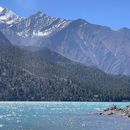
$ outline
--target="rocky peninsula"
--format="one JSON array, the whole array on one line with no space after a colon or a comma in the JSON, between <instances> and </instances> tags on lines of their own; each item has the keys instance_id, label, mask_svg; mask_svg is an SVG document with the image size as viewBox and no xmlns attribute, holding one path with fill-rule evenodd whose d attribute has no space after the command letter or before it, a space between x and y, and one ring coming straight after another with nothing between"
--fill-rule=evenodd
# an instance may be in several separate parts
<instances>
[{"instance_id":1,"label":"rocky peninsula","mask_svg":"<svg viewBox=\"0 0 130 130\"><path fill-rule=\"evenodd\" d=\"M115 105L111 106L113 107L108 108L101 112L98 112L99 115L114 115L125 116L129 118L130 118L130 106L127 106L123 108L121 108Z\"/></svg>"}]
</instances>

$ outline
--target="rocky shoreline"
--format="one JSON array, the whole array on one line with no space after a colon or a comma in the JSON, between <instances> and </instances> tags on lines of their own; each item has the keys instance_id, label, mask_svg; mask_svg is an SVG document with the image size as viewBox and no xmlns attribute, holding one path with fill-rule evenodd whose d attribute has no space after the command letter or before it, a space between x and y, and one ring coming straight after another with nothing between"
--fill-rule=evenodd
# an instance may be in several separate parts
<instances>
[{"instance_id":1,"label":"rocky shoreline","mask_svg":"<svg viewBox=\"0 0 130 130\"><path fill-rule=\"evenodd\" d=\"M129 118L130 118L130 106L127 106L123 108L118 107L115 105L111 106L113 107L108 108L103 111L98 113L100 115L113 115L126 116Z\"/></svg>"}]
</instances>

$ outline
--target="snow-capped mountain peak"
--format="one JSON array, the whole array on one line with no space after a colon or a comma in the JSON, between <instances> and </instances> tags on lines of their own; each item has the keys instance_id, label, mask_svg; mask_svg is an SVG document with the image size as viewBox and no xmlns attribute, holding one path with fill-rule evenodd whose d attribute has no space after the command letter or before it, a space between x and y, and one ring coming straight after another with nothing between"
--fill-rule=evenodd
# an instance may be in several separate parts
<instances>
[{"instance_id":1,"label":"snow-capped mountain peak","mask_svg":"<svg viewBox=\"0 0 130 130\"><path fill-rule=\"evenodd\" d=\"M11 25L20 21L22 18L16 15L14 12L7 8L0 7L0 23L2 23L6 24Z\"/></svg>"},{"instance_id":2,"label":"snow-capped mountain peak","mask_svg":"<svg viewBox=\"0 0 130 130\"><path fill-rule=\"evenodd\" d=\"M66 27L70 22L71 21L59 18L56 18L49 16L44 13L40 11L31 16L18 23L11 27L13 28L10 29L15 30L16 33L20 36L28 38L29 36L29 38L40 37L46 37Z\"/></svg>"}]
</instances>

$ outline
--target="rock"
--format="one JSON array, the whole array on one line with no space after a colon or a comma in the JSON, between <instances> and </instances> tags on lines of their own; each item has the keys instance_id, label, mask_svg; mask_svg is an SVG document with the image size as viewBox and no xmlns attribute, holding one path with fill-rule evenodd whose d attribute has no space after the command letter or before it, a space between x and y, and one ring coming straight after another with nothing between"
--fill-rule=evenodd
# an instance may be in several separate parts
<instances>
[{"instance_id":1,"label":"rock","mask_svg":"<svg viewBox=\"0 0 130 130\"><path fill-rule=\"evenodd\" d=\"M105 112L111 110L108 108L103 111Z\"/></svg>"},{"instance_id":2,"label":"rock","mask_svg":"<svg viewBox=\"0 0 130 130\"><path fill-rule=\"evenodd\" d=\"M114 110L118 109L117 106L113 105L110 109L110 110Z\"/></svg>"},{"instance_id":3,"label":"rock","mask_svg":"<svg viewBox=\"0 0 130 130\"><path fill-rule=\"evenodd\" d=\"M126 116L130 118L130 106L126 106L125 108L119 108L115 105L111 106L113 107L108 108L103 111L97 114L102 115L113 115Z\"/></svg>"},{"instance_id":4,"label":"rock","mask_svg":"<svg viewBox=\"0 0 130 130\"><path fill-rule=\"evenodd\" d=\"M102 115L102 112L97 113L100 115Z\"/></svg>"},{"instance_id":5,"label":"rock","mask_svg":"<svg viewBox=\"0 0 130 130\"><path fill-rule=\"evenodd\" d=\"M109 114L107 115L111 115L115 114L111 111L107 113Z\"/></svg>"}]
</instances>

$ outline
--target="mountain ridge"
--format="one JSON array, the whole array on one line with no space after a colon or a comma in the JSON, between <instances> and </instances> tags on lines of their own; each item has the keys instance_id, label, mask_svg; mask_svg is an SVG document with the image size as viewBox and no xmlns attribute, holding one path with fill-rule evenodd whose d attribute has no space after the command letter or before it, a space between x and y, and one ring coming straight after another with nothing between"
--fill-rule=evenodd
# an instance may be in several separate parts
<instances>
[{"instance_id":1,"label":"mountain ridge","mask_svg":"<svg viewBox=\"0 0 130 130\"><path fill-rule=\"evenodd\" d=\"M110 27L93 24L90 23L83 19L71 20L67 20L59 18L55 18L48 16L42 12L38 12L33 15L24 19L23 19L17 23L15 23L10 26L7 24L0 23L0 30L11 42L13 44L21 46L30 46L42 48L43 47L47 47L69 59L83 64L89 66L94 66L108 73L115 74L121 74L130 75L130 71L129 67L130 61L130 51L129 53L130 45L130 29L126 28L122 28L116 31L111 29Z\"/></svg>"},{"instance_id":2,"label":"mountain ridge","mask_svg":"<svg viewBox=\"0 0 130 130\"><path fill-rule=\"evenodd\" d=\"M96 68L92 67L88 67L79 63L71 61L47 48L45 48L40 52L37 50L27 51L29 50L25 48L21 49L18 47L13 45L0 33L0 62L0 101L117 101L130 100L130 76L125 76L117 75L119 76L110 75ZM3 44L2 41L6 41Z\"/></svg>"}]
</instances>

